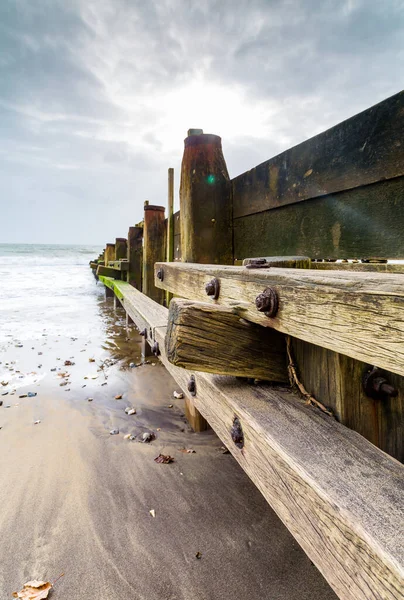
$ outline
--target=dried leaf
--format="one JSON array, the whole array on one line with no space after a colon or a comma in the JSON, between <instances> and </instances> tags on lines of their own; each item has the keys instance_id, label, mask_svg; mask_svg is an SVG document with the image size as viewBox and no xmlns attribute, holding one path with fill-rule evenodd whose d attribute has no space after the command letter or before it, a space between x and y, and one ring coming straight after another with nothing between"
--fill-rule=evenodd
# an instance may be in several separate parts
<instances>
[{"instance_id":1,"label":"dried leaf","mask_svg":"<svg viewBox=\"0 0 404 600\"><path fill-rule=\"evenodd\" d=\"M155 462L161 464L168 464L174 462L174 458L168 455L159 454L159 456L154 459Z\"/></svg>"},{"instance_id":2,"label":"dried leaf","mask_svg":"<svg viewBox=\"0 0 404 600\"><path fill-rule=\"evenodd\" d=\"M20 592L14 592L12 597L26 600L42 600L47 598L49 593L53 586L50 582L47 582L34 580L26 583L23 588Z\"/></svg>"}]
</instances>

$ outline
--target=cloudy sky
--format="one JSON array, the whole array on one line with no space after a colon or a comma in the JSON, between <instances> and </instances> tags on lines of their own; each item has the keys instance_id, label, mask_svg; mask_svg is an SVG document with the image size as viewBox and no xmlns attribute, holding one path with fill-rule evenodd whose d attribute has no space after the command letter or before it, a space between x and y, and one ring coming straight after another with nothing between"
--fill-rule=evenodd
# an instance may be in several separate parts
<instances>
[{"instance_id":1,"label":"cloudy sky","mask_svg":"<svg viewBox=\"0 0 404 600\"><path fill-rule=\"evenodd\" d=\"M69 243L102 243L127 234L128 226L142 219L143 201L166 205L167 167L176 169L176 199L178 204L178 178L186 129L196 127L222 136L225 155L231 178L404 88L404 0L0 0L0 242Z\"/></svg>"}]
</instances>

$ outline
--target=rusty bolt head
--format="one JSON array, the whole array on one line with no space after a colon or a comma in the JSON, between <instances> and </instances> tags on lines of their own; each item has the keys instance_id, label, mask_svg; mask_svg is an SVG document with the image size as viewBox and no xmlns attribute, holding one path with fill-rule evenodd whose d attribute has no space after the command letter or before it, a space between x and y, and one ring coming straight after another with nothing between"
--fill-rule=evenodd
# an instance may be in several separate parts
<instances>
[{"instance_id":1,"label":"rusty bolt head","mask_svg":"<svg viewBox=\"0 0 404 600\"><path fill-rule=\"evenodd\" d=\"M205 288L206 294L216 300L219 296L220 288L220 284L218 279L217 278L213 278L212 280L205 285Z\"/></svg>"},{"instance_id":2,"label":"rusty bolt head","mask_svg":"<svg viewBox=\"0 0 404 600\"><path fill-rule=\"evenodd\" d=\"M196 394L196 383L194 375L191 375L191 376L188 382L187 387L188 391L190 392L192 396L195 396Z\"/></svg>"},{"instance_id":3,"label":"rusty bolt head","mask_svg":"<svg viewBox=\"0 0 404 600\"><path fill-rule=\"evenodd\" d=\"M160 355L159 345L158 342L154 342L153 346L152 347L152 352L156 357Z\"/></svg>"},{"instance_id":4,"label":"rusty bolt head","mask_svg":"<svg viewBox=\"0 0 404 600\"><path fill-rule=\"evenodd\" d=\"M236 446L241 449L244 447L244 436L243 431L239 419L236 415L233 420L233 424L230 432L233 441Z\"/></svg>"},{"instance_id":5,"label":"rusty bolt head","mask_svg":"<svg viewBox=\"0 0 404 600\"><path fill-rule=\"evenodd\" d=\"M277 293L274 288L268 287L262 293L257 296L255 301L256 307L259 311L265 313L267 316L272 318L276 316L279 306Z\"/></svg>"},{"instance_id":6,"label":"rusty bolt head","mask_svg":"<svg viewBox=\"0 0 404 600\"><path fill-rule=\"evenodd\" d=\"M163 268L159 268L157 272L157 278L161 281L163 281L164 277L164 272Z\"/></svg>"},{"instance_id":7,"label":"rusty bolt head","mask_svg":"<svg viewBox=\"0 0 404 600\"><path fill-rule=\"evenodd\" d=\"M366 395L375 399L382 400L391 397L396 397L399 391L389 384L382 370L376 367L373 367L366 371L363 377L363 387Z\"/></svg>"}]
</instances>

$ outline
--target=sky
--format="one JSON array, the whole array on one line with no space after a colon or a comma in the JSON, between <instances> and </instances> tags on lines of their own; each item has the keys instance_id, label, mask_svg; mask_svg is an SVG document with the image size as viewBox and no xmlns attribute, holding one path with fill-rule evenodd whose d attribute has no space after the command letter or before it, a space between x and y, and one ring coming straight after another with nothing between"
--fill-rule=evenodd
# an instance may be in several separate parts
<instances>
[{"instance_id":1,"label":"sky","mask_svg":"<svg viewBox=\"0 0 404 600\"><path fill-rule=\"evenodd\" d=\"M0 0L0 243L60 243L101 244L127 235L128 227L142 220L144 200L161 205L167 205L167 168L175 168L175 201L178 208L179 178L184 139L189 128L199 128L221 136L230 178L237 175L403 89L404 74L404 0Z\"/></svg>"}]
</instances>

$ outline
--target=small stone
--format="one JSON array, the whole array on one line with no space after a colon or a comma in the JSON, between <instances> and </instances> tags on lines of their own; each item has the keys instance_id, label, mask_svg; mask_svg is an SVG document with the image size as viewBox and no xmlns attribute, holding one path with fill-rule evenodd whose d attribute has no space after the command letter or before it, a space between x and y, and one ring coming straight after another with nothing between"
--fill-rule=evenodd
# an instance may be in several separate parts
<instances>
[{"instance_id":1,"label":"small stone","mask_svg":"<svg viewBox=\"0 0 404 600\"><path fill-rule=\"evenodd\" d=\"M169 407L167 408L173 408L173 405L171 404L167 406Z\"/></svg>"},{"instance_id":2,"label":"small stone","mask_svg":"<svg viewBox=\"0 0 404 600\"><path fill-rule=\"evenodd\" d=\"M200 560L202 557L202 553L198 551L195 556L196 558L196 559Z\"/></svg>"},{"instance_id":3,"label":"small stone","mask_svg":"<svg viewBox=\"0 0 404 600\"><path fill-rule=\"evenodd\" d=\"M1 399L0 401L0 406L4 405L3 404L3 402Z\"/></svg>"},{"instance_id":4,"label":"small stone","mask_svg":"<svg viewBox=\"0 0 404 600\"><path fill-rule=\"evenodd\" d=\"M126 409L125 407L125 412L127 415L131 415L136 414L136 410L132 407L127 407Z\"/></svg>"},{"instance_id":5,"label":"small stone","mask_svg":"<svg viewBox=\"0 0 404 600\"><path fill-rule=\"evenodd\" d=\"M115 435L119 434L119 429L113 429L109 431L110 435Z\"/></svg>"},{"instance_id":6,"label":"small stone","mask_svg":"<svg viewBox=\"0 0 404 600\"><path fill-rule=\"evenodd\" d=\"M154 519L156 516L156 514L154 509L151 509L149 512L149 513Z\"/></svg>"},{"instance_id":7,"label":"small stone","mask_svg":"<svg viewBox=\"0 0 404 600\"><path fill-rule=\"evenodd\" d=\"M19 395L20 400L22 398L26 398L29 396L26 394L21 394L23 395Z\"/></svg>"},{"instance_id":8,"label":"small stone","mask_svg":"<svg viewBox=\"0 0 404 600\"><path fill-rule=\"evenodd\" d=\"M181 392L174 391L173 394L174 398L177 399L183 399L184 397L183 393Z\"/></svg>"},{"instance_id":9,"label":"small stone","mask_svg":"<svg viewBox=\"0 0 404 600\"><path fill-rule=\"evenodd\" d=\"M29 397L33 397L37 396L37 393L35 392L28 392L27 396Z\"/></svg>"},{"instance_id":10,"label":"small stone","mask_svg":"<svg viewBox=\"0 0 404 600\"><path fill-rule=\"evenodd\" d=\"M55 368L50 369L51 372L54 372L58 369Z\"/></svg>"},{"instance_id":11,"label":"small stone","mask_svg":"<svg viewBox=\"0 0 404 600\"><path fill-rule=\"evenodd\" d=\"M100 385L103 386L107 385L107 382L104 382Z\"/></svg>"},{"instance_id":12,"label":"small stone","mask_svg":"<svg viewBox=\"0 0 404 600\"><path fill-rule=\"evenodd\" d=\"M40 424L41 422L41 420L38 420L34 421L35 426L36 424Z\"/></svg>"},{"instance_id":13,"label":"small stone","mask_svg":"<svg viewBox=\"0 0 404 600\"><path fill-rule=\"evenodd\" d=\"M122 394L119 394L115 396L116 401L117 400L122 399Z\"/></svg>"},{"instance_id":14,"label":"small stone","mask_svg":"<svg viewBox=\"0 0 404 600\"><path fill-rule=\"evenodd\" d=\"M129 365L130 368L135 368L137 365L135 363L131 362Z\"/></svg>"},{"instance_id":15,"label":"small stone","mask_svg":"<svg viewBox=\"0 0 404 600\"><path fill-rule=\"evenodd\" d=\"M142 442L145 443L149 443L155 438L154 434L149 432L146 432L142 434Z\"/></svg>"},{"instance_id":16,"label":"small stone","mask_svg":"<svg viewBox=\"0 0 404 600\"><path fill-rule=\"evenodd\" d=\"M89 401L87 402L92 402L93 400L92 396L91 398L90 396L87 400Z\"/></svg>"}]
</instances>

